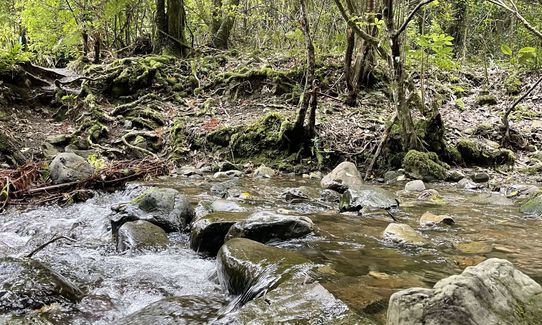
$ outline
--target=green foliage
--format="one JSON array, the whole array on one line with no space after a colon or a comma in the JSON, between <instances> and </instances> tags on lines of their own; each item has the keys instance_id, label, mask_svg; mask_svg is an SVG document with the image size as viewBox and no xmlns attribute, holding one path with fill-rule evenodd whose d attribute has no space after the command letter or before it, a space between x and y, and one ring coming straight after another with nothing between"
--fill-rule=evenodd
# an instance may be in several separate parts
<instances>
[{"instance_id":1,"label":"green foliage","mask_svg":"<svg viewBox=\"0 0 542 325\"><path fill-rule=\"evenodd\" d=\"M501 51L504 55L508 57L510 64L514 66L520 66L524 68L533 68L531 69L539 68L541 63L542 50L535 47L526 47L520 48L515 54L512 50L508 45L502 43L501 47Z\"/></svg>"},{"instance_id":2,"label":"green foliage","mask_svg":"<svg viewBox=\"0 0 542 325\"><path fill-rule=\"evenodd\" d=\"M439 68L447 70L457 69L458 65L453 59L453 44L452 42L454 38L444 33L429 33L431 34L420 35L416 37L414 41L417 48L409 51L409 57L417 62L422 62L423 60Z\"/></svg>"},{"instance_id":3,"label":"green foliage","mask_svg":"<svg viewBox=\"0 0 542 325\"><path fill-rule=\"evenodd\" d=\"M21 46L18 44L7 50L1 51L0 49L0 70L5 69L15 64L29 61L31 57L31 53L23 52Z\"/></svg>"},{"instance_id":4,"label":"green foliage","mask_svg":"<svg viewBox=\"0 0 542 325\"><path fill-rule=\"evenodd\" d=\"M104 169L106 166L106 164L104 160L100 158L98 158L98 156L94 154L90 154L87 158L88 163L97 171Z\"/></svg>"}]
</instances>

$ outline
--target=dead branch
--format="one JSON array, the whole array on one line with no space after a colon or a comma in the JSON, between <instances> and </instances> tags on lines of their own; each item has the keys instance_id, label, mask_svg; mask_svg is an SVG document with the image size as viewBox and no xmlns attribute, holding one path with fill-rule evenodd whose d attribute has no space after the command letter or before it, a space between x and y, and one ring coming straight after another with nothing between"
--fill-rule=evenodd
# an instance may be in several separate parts
<instances>
[{"instance_id":1,"label":"dead branch","mask_svg":"<svg viewBox=\"0 0 542 325\"><path fill-rule=\"evenodd\" d=\"M64 236L57 236L39 246L24 257L28 258L32 258L35 254L39 252L45 248L49 245L57 241L62 239L67 240L71 242L75 242L75 240L71 238Z\"/></svg>"}]
</instances>

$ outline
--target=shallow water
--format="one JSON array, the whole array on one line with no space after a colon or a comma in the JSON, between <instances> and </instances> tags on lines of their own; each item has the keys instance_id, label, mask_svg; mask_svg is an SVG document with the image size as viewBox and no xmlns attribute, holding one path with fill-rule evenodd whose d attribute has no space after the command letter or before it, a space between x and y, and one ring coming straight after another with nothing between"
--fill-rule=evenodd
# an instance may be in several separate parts
<instances>
[{"instance_id":1,"label":"shallow water","mask_svg":"<svg viewBox=\"0 0 542 325\"><path fill-rule=\"evenodd\" d=\"M378 322L383 322L388 298L395 291L414 286L431 286L437 281L449 275L460 273L465 266L476 264L485 258L493 257L506 258L538 282L542 282L542 230L540 219L522 217L517 204L508 207L484 192L472 192L457 189L449 185L439 185L435 187L448 203L441 205L418 201L414 198L401 200L401 207L395 216L402 222L410 225L430 241L430 245L423 248L399 246L381 239L383 231L392 220L384 211L375 211L361 217L353 214L340 214L327 203L317 201L319 182L312 180L285 177L271 180L243 178L235 188L238 192L249 193L249 198L238 201L250 210L285 209L308 215L318 227L315 233L305 238L271 245L297 250L319 265L316 277L328 290L351 306L355 311L368 315ZM37 254L35 258L50 266L83 289L88 295L77 305L63 314L58 323L75 324L113 324L118 320L164 297L173 296L217 296L224 306L235 298L226 295L215 279L216 267L214 259L204 258L189 249L187 234L171 234L172 246L159 251L129 252L121 254L115 251L110 232L108 216L112 205L128 201L138 193L133 188L112 194L102 194L86 202L66 207L43 207L23 211L11 210L1 215L0 234L0 252L21 256L56 235L72 236L76 242L56 242ZM178 177L165 179L146 184L176 188L187 195L194 204L202 200L211 200L210 187L218 181L211 179L191 179ZM308 186L316 197L308 202L288 203L278 197L285 187ZM432 228L419 227L418 219L425 211L453 216L457 225ZM385 186L395 192L401 188Z\"/></svg>"}]
</instances>

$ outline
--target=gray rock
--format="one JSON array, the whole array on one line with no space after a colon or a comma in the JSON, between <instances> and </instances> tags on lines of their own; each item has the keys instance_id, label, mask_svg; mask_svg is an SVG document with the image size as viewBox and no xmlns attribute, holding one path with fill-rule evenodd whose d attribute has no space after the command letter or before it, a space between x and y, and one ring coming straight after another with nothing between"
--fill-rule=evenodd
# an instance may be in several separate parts
<instances>
[{"instance_id":1,"label":"gray rock","mask_svg":"<svg viewBox=\"0 0 542 325\"><path fill-rule=\"evenodd\" d=\"M207 295L205 296L190 296L170 297L164 298L149 305L138 311L119 320L116 324L123 325L131 325L135 324L140 325L201 325L212 324L218 315L218 312L223 305L223 297Z\"/></svg>"},{"instance_id":2,"label":"gray rock","mask_svg":"<svg viewBox=\"0 0 542 325\"><path fill-rule=\"evenodd\" d=\"M87 160L73 153L59 153L52 161L49 166L49 174L54 184L58 184L79 181L91 177L94 173L94 169L87 161Z\"/></svg>"},{"instance_id":3,"label":"gray rock","mask_svg":"<svg viewBox=\"0 0 542 325\"><path fill-rule=\"evenodd\" d=\"M483 187L483 184L473 182L471 179L467 178L462 178L457 184L458 187L461 188L471 190L479 189Z\"/></svg>"},{"instance_id":4,"label":"gray rock","mask_svg":"<svg viewBox=\"0 0 542 325\"><path fill-rule=\"evenodd\" d=\"M280 198L286 201L297 201L308 200L311 198L310 197L303 188L286 188L279 196Z\"/></svg>"},{"instance_id":5,"label":"gray rock","mask_svg":"<svg viewBox=\"0 0 542 325\"><path fill-rule=\"evenodd\" d=\"M254 299L243 306L239 312L222 320L217 324L227 324L231 325L252 324L270 325L279 324L328 324L341 325L364 324L375 324L367 319L363 319L354 312L344 303L332 295L328 290L318 283L310 283L306 284L288 281L267 293L262 297Z\"/></svg>"},{"instance_id":6,"label":"gray rock","mask_svg":"<svg viewBox=\"0 0 542 325\"><path fill-rule=\"evenodd\" d=\"M46 137L46 142L56 146L64 146L70 143L71 139L72 139L72 135L68 134L60 134L58 135L51 135Z\"/></svg>"},{"instance_id":7,"label":"gray rock","mask_svg":"<svg viewBox=\"0 0 542 325\"><path fill-rule=\"evenodd\" d=\"M426 190L426 188L424 182L421 180L414 180L405 184L405 191L412 192L421 192L425 190Z\"/></svg>"},{"instance_id":8,"label":"gray rock","mask_svg":"<svg viewBox=\"0 0 542 325\"><path fill-rule=\"evenodd\" d=\"M150 188L130 203L116 208L117 214L113 215L111 220L113 235L116 236L118 230L124 223L129 221L144 220L152 223L162 228L167 232L181 231L185 229L193 218L195 213L193 208L187 198L175 189L165 188Z\"/></svg>"},{"instance_id":9,"label":"gray rock","mask_svg":"<svg viewBox=\"0 0 542 325\"><path fill-rule=\"evenodd\" d=\"M117 250L121 251L133 249L142 249L155 248L167 246L169 242L167 235L163 229L147 221L138 220L134 222L128 222L124 224L119 228L117 238Z\"/></svg>"},{"instance_id":10,"label":"gray rock","mask_svg":"<svg viewBox=\"0 0 542 325\"><path fill-rule=\"evenodd\" d=\"M78 302L83 296L82 291L69 282L63 277L36 260L24 258L0 257L0 314L12 311L21 311L27 309L38 309L43 306L55 303Z\"/></svg>"},{"instance_id":11,"label":"gray rock","mask_svg":"<svg viewBox=\"0 0 542 325\"><path fill-rule=\"evenodd\" d=\"M487 173L479 172L481 173L476 173L471 176L472 180L476 183L484 183L488 182L490 178L488 174Z\"/></svg>"},{"instance_id":12,"label":"gray rock","mask_svg":"<svg viewBox=\"0 0 542 325\"><path fill-rule=\"evenodd\" d=\"M364 208L376 208L387 209L397 207L400 205L396 195L384 189L377 187L366 185L350 188L343 193L340 202L340 211L359 211Z\"/></svg>"},{"instance_id":13,"label":"gray rock","mask_svg":"<svg viewBox=\"0 0 542 325\"><path fill-rule=\"evenodd\" d=\"M211 194L222 198L226 198L228 195L228 191L235 187L239 185L239 179L237 178L233 178L235 179L230 179L226 181L214 184L211 187Z\"/></svg>"},{"instance_id":14,"label":"gray rock","mask_svg":"<svg viewBox=\"0 0 542 325\"><path fill-rule=\"evenodd\" d=\"M408 224L392 223L387 226L384 232L383 237L396 243L417 246L423 246L427 244L427 241L412 228Z\"/></svg>"},{"instance_id":15,"label":"gray rock","mask_svg":"<svg viewBox=\"0 0 542 325\"><path fill-rule=\"evenodd\" d=\"M225 236L233 225L238 222L242 221L247 218L248 213L236 212L214 212L216 213L211 213L195 220L191 225L190 245L193 250L211 256L215 256L220 248L224 243Z\"/></svg>"},{"instance_id":16,"label":"gray rock","mask_svg":"<svg viewBox=\"0 0 542 325\"><path fill-rule=\"evenodd\" d=\"M397 292L391 296L387 316L387 325L394 325L425 324L429 325L446 324L471 324L475 325L494 324L540 324L540 312L542 308L542 287L529 277L518 270L509 262L505 260L492 258L485 261L476 266L466 268L462 274L449 277L437 282L433 289L413 288Z\"/></svg>"},{"instance_id":17,"label":"gray rock","mask_svg":"<svg viewBox=\"0 0 542 325\"><path fill-rule=\"evenodd\" d=\"M446 180L452 182L458 182L463 179L465 178L465 174L462 172L458 170L452 170L447 173Z\"/></svg>"},{"instance_id":18,"label":"gray rock","mask_svg":"<svg viewBox=\"0 0 542 325\"><path fill-rule=\"evenodd\" d=\"M258 282L258 288L252 289L262 291L272 289L281 283L313 267L312 263L299 253L284 249L267 246L258 242L243 238L235 238L226 242L220 249L217 256L218 272L220 283L232 294L239 294L248 292L255 295L260 292L250 292L251 287ZM255 296L245 297L248 301ZM305 276L299 281L303 281Z\"/></svg>"},{"instance_id":19,"label":"gray rock","mask_svg":"<svg viewBox=\"0 0 542 325\"><path fill-rule=\"evenodd\" d=\"M218 164L218 171L220 172L224 172L232 170L237 170L238 172L241 168L237 165L234 164L228 161L225 161Z\"/></svg>"},{"instance_id":20,"label":"gray rock","mask_svg":"<svg viewBox=\"0 0 542 325\"><path fill-rule=\"evenodd\" d=\"M271 168L268 167L264 165L262 165L256 169L253 174L254 177L266 178L270 178L274 176L275 176L276 172Z\"/></svg>"},{"instance_id":21,"label":"gray rock","mask_svg":"<svg viewBox=\"0 0 542 325\"><path fill-rule=\"evenodd\" d=\"M341 193L345 191L347 188L351 188L361 186L363 183L361 175L358 170L355 164L348 162L341 162L333 171L328 174L322 179L320 183L322 188L335 190Z\"/></svg>"},{"instance_id":22,"label":"gray rock","mask_svg":"<svg viewBox=\"0 0 542 325\"><path fill-rule=\"evenodd\" d=\"M287 240L302 237L312 232L314 227L312 220L305 216L283 215L268 211L261 211L252 214L242 221L235 223L229 230L225 238L226 241L232 238L246 238L265 243L272 240Z\"/></svg>"},{"instance_id":23,"label":"gray rock","mask_svg":"<svg viewBox=\"0 0 542 325\"><path fill-rule=\"evenodd\" d=\"M385 182L390 184L393 183L397 182L398 177L403 176L403 173L398 171L387 171L383 176Z\"/></svg>"},{"instance_id":24,"label":"gray rock","mask_svg":"<svg viewBox=\"0 0 542 325\"><path fill-rule=\"evenodd\" d=\"M320 199L325 202L335 203L339 203L341 198L341 195L337 192L329 189L325 189L321 191L320 195Z\"/></svg>"},{"instance_id":25,"label":"gray rock","mask_svg":"<svg viewBox=\"0 0 542 325\"><path fill-rule=\"evenodd\" d=\"M508 197L528 197L534 195L536 195L540 190L541 189L537 186L533 185L524 185L519 184L515 185L512 185L500 188L500 192Z\"/></svg>"},{"instance_id":26,"label":"gray rock","mask_svg":"<svg viewBox=\"0 0 542 325\"><path fill-rule=\"evenodd\" d=\"M213 176L213 178L218 179L226 179L233 178L237 177L238 178L243 176L245 174L241 171L235 170L228 170L230 171L226 171L216 172Z\"/></svg>"},{"instance_id":27,"label":"gray rock","mask_svg":"<svg viewBox=\"0 0 542 325\"><path fill-rule=\"evenodd\" d=\"M214 212L243 212L248 210L235 201L224 200L220 199L222 200L217 200L212 202L210 206L211 211Z\"/></svg>"}]
</instances>

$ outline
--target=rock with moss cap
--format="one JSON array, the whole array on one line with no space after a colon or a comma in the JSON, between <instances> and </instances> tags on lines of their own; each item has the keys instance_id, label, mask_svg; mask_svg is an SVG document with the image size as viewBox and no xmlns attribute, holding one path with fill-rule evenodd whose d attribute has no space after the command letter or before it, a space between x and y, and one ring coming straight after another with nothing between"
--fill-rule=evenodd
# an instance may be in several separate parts
<instances>
[{"instance_id":1,"label":"rock with moss cap","mask_svg":"<svg viewBox=\"0 0 542 325\"><path fill-rule=\"evenodd\" d=\"M437 282L432 289L420 288L412 288L395 293L391 296L387 316L387 324L391 325L438 324L509 324L528 325L541 324L540 315L542 308L542 287L535 281L514 267L512 263L505 260L492 258L472 267L467 267L462 274L449 277Z\"/></svg>"},{"instance_id":2,"label":"rock with moss cap","mask_svg":"<svg viewBox=\"0 0 542 325\"><path fill-rule=\"evenodd\" d=\"M403 167L411 176L427 181L446 180L448 166L441 162L436 154L432 152L427 153L414 150L410 150L405 156L403 160Z\"/></svg>"},{"instance_id":3,"label":"rock with moss cap","mask_svg":"<svg viewBox=\"0 0 542 325\"><path fill-rule=\"evenodd\" d=\"M194 209L186 197L177 190L169 188L153 188L147 190L127 204L126 203L113 208L117 213L111 217L112 231L115 237L118 230L124 223L129 221L144 220L152 223L162 228L167 232L183 231L194 217Z\"/></svg>"},{"instance_id":4,"label":"rock with moss cap","mask_svg":"<svg viewBox=\"0 0 542 325\"><path fill-rule=\"evenodd\" d=\"M306 272L313 267L312 263L302 255L300 253L280 248L273 247L251 240L243 238L235 238L226 242L220 249L217 256L218 272L220 283L232 294L240 294L245 293L251 289L254 285L259 284L259 288L252 288L255 290L271 290L283 282L290 279L299 277L300 282L304 280Z\"/></svg>"},{"instance_id":5,"label":"rock with moss cap","mask_svg":"<svg viewBox=\"0 0 542 325\"><path fill-rule=\"evenodd\" d=\"M498 144L487 140L479 140L471 138L461 138L457 143L457 149L461 154L465 163L469 165L488 166L505 165L513 165L516 159L516 158L513 152L507 149L500 148Z\"/></svg>"},{"instance_id":6,"label":"rock with moss cap","mask_svg":"<svg viewBox=\"0 0 542 325\"><path fill-rule=\"evenodd\" d=\"M133 222L127 222L120 227L117 237L117 251L123 251L133 249L144 249L157 248L166 246L169 242L166 232L161 228L147 221L138 220Z\"/></svg>"},{"instance_id":7,"label":"rock with moss cap","mask_svg":"<svg viewBox=\"0 0 542 325\"><path fill-rule=\"evenodd\" d=\"M243 212L215 212L203 216L194 220L191 225L190 244L191 248L196 251L211 256L215 256L224 243L226 234L235 223L240 222L246 219L249 213Z\"/></svg>"}]
</instances>

